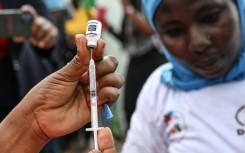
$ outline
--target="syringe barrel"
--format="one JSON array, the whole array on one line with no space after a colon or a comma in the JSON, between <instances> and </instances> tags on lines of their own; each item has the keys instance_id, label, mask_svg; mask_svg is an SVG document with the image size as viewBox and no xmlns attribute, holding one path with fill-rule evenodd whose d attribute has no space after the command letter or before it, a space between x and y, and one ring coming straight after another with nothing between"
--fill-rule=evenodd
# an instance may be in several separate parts
<instances>
[{"instance_id":1,"label":"syringe barrel","mask_svg":"<svg viewBox=\"0 0 245 153\"><path fill-rule=\"evenodd\" d=\"M97 97L92 97L91 100L91 120L92 128L98 128L98 116L97 111L98 113L97 108Z\"/></svg>"},{"instance_id":2,"label":"syringe barrel","mask_svg":"<svg viewBox=\"0 0 245 153\"><path fill-rule=\"evenodd\" d=\"M91 58L89 66L89 70L90 84L90 94L91 98L94 97L96 97L96 77L95 66L93 58L92 60Z\"/></svg>"}]
</instances>

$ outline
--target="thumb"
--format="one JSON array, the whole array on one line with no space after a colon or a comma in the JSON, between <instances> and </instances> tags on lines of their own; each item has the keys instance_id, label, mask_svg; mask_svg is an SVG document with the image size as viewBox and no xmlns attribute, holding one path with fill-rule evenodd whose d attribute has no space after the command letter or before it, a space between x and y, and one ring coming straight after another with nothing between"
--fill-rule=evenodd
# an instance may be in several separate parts
<instances>
[{"instance_id":1,"label":"thumb","mask_svg":"<svg viewBox=\"0 0 245 153\"><path fill-rule=\"evenodd\" d=\"M100 130L99 129L98 136L98 142L100 150L103 153L116 153L115 144L114 145L114 140L111 130L108 128L104 128Z\"/></svg>"},{"instance_id":2,"label":"thumb","mask_svg":"<svg viewBox=\"0 0 245 153\"><path fill-rule=\"evenodd\" d=\"M77 49L77 53L74 57L69 63L59 70L60 74L64 75L62 76L71 80L69 81L78 81L81 76L88 70L90 55L90 53L86 46L86 38L84 35L78 34L80 35L76 35L76 40L75 38Z\"/></svg>"},{"instance_id":3,"label":"thumb","mask_svg":"<svg viewBox=\"0 0 245 153\"><path fill-rule=\"evenodd\" d=\"M20 10L23 12L30 12L33 16L34 18L38 16L38 14L33 6L32 6L28 4L25 4L21 6Z\"/></svg>"}]
</instances>

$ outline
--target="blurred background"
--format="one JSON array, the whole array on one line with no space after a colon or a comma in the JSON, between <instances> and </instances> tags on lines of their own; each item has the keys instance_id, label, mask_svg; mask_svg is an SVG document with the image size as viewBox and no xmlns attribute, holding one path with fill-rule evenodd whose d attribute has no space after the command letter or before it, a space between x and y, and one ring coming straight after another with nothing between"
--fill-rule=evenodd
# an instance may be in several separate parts
<instances>
[{"instance_id":1,"label":"blurred background","mask_svg":"<svg viewBox=\"0 0 245 153\"><path fill-rule=\"evenodd\" d=\"M102 33L101 38L106 41L105 55L113 55L119 60L118 72L124 75L126 82L125 86L121 90L121 95L118 100L111 108L112 112L114 116L110 119L104 119L103 116L99 116L99 125L110 127L114 136L118 153L119 153L123 144L127 131L130 126L130 120L136 104L136 100L142 86L152 71L157 67L166 61L159 48L160 48L157 37L153 32L145 18L140 5L140 0L48 0L37 0L27 1L23 0L22 4L18 1L0 0L0 10L9 9L19 9L21 5L28 4L33 6L37 13L45 18L55 26L58 33L55 37L55 45L48 48L50 54L46 55L46 51L45 44L38 46L32 41L28 39L16 39L16 36L0 33L0 71L7 72L6 67L3 63L8 54L6 52L13 52L8 49L10 45L9 41L21 46L21 52L10 56L18 58L10 58L14 70L17 74L17 78L20 80L22 86L26 86L26 82L31 82L34 77L31 76L37 76L38 79L32 81L35 82L28 88L24 90L20 88L20 98L36 83L49 74L63 66L72 59L76 52L76 47L74 41L74 36L80 33L85 34L86 30L87 22L93 18L102 22ZM85 128L92 126L89 124L82 128L68 135L52 140L40 153L87 153L93 146L93 138L90 132L85 132ZM0 93L4 94L12 92L3 87ZM45 51L45 56L40 56L38 52L40 49ZM9 111L13 106L9 107L7 111L7 105L0 112ZM31 57L23 55L37 53L37 55L33 55L35 60ZM0 29L5 23L1 21L4 18L0 18ZM17 29L21 26L13 26L12 28L23 32L23 30ZM22 65L22 61L31 61ZM41 61L36 65L31 62ZM5 99L0 96L0 101L4 101ZM11 86L19 87L19 83ZM45 27L45 23L39 25ZM1 80L5 79L0 76ZM13 5L8 5L9 2Z\"/></svg>"}]
</instances>

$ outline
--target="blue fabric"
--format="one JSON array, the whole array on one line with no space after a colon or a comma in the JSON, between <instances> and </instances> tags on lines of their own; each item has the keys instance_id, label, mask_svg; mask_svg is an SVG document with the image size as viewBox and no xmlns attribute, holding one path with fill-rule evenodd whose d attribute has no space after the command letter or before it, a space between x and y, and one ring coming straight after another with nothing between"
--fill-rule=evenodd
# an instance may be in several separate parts
<instances>
[{"instance_id":1,"label":"blue fabric","mask_svg":"<svg viewBox=\"0 0 245 153\"><path fill-rule=\"evenodd\" d=\"M155 30L155 27L153 21L154 14L161 1L162 0L142 0L142 6L146 16L152 28Z\"/></svg>"},{"instance_id":2,"label":"blue fabric","mask_svg":"<svg viewBox=\"0 0 245 153\"><path fill-rule=\"evenodd\" d=\"M64 9L65 7L65 1L63 0L44 0L45 5L46 5L49 10L53 10Z\"/></svg>"},{"instance_id":3,"label":"blue fabric","mask_svg":"<svg viewBox=\"0 0 245 153\"><path fill-rule=\"evenodd\" d=\"M165 84L174 88L175 88L188 91L189 90L198 89L207 86L220 83L223 82L227 82L235 80L240 80L245 78L245 50L244 46L245 42L244 43L245 37L244 27L245 25L245 0L237 0L237 2L242 28L242 45L241 52L240 56L235 64L231 69L226 75L219 78L213 79L208 79L200 76L194 73L190 70L181 64L172 56L170 54L166 49L167 48L162 47L164 53L166 57L172 64L172 66L170 65L164 68L162 73L161 82ZM153 29L155 30L155 26L153 22L153 20L154 14L161 1L162 0L142 0L142 5L146 16Z\"/></svg>"}]
</instances>

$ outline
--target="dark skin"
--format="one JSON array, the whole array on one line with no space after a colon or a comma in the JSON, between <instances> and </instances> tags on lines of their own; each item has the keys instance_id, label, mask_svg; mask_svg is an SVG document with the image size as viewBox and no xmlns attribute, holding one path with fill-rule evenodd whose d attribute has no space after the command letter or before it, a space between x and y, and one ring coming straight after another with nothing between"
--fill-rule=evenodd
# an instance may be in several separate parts
<instances>
[{"instance_id":1,"label":"dark skin","mask_svg":"<svg viewBox=\"0 0 245 153\"><path fill-rule=\"evenodd\" d=\"M0 124L0 153L35 153L39 152L43 146L53 138L66 135L77 130L89 122L91 118L90 109L88 105L89 97L90 93L89 89L89 81L88 67L91 54L87 47L87 40L85 36L86 35L78 34L75 40L76 41L77 53L70 62L59 70L46 77L30 90L22 100L8 115ZM103 56L105 45L105 41L99 39L97 48L93 52L93 57L96 67L96 76L98 104L98 109L102 111L104 102L111 105L117 100L120 94L119 89L124 84L124 78L120 75L115 73L118 63L116 59L112 56ZM113 137L109 128L106 128L99 131L98 136L98 140L99 148L102 153L115 153Z\"/></svg>"},{"instance_id":2,"label":"dark skin","mask_svg":"<svg viewBox=\"0 0 245 153\"><path fill-rule=\"evenodd\" d=\"M164 45L170 53L173 56L182 64L199 75L208 78L216 78L226 74L234 64L240 54L241 46L241 31L239 15L235 2L231 0L164 0L160 5L157 10L154 17L154 22L157 30Z\"/></svg>"}]
</instances>

